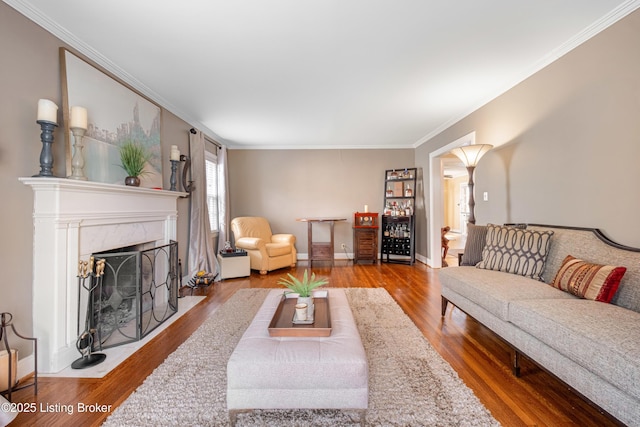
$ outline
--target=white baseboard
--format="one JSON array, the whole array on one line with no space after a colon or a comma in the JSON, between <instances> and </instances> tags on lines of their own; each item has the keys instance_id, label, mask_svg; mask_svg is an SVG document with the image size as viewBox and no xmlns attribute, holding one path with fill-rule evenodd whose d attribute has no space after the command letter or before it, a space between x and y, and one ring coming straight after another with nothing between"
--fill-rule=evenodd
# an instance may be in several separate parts
<instances>
[{"instance_id":1,"label":"white baseboard","mask_svg":"<svg viewBox=\"0 0 640 427\"><path fill-rule=\"evenodd\" d=\"M415 257L417 261L419 261L428 266L431 266L431 262L430 258L428 258L420 254L418 254L416 253Z\"/></svg>"},{"instance_id":2,"label":"white baseboard","mask_svg":"<svg viewBox=\"0 0 640 427\"><path fill-rule=\"evenodd\" d=\"M353 258L353 253L348 253L341 252L337 253L334 253L334 259L339 260L352 260ZM301 261L305 261L309 259L308 254L309 253L297 253L296 259Z\"/></svg>"},{"instance_id":3,"label":"white baseboard","mask_svg":"<svg viewBox=\"0 0 640 427\"><path fill-rule=\"evenodd\" d=\"M422 255L417 254L416 257L416 258L431 268L435 268L433 266L434 264L432 259L430 258L425 257Z\"/></svg>"},{"instance_id":4,"label":"white baseboard","mask_svg":"<svg viewBox=\"0 0 640 427\"><path fill-rule=\"evenodd\" d=\"M353 253L334 253L334 259L339 260L353 260ZM416 254L416 260L421 262L427 266L432 267L431 259L424 256L420 254ZM308 253L297 253L297 260L302 261L308 261ZM377 259L380 259L380 253L377 254Z\"/></svg>"},{"instance_id":5,"label":"white baseboard","mask_svg":"<svg viewBox=\"0 0 640 427\"><path fill-rule=\"evenodd\" d=\"M17 373L17 377L22 381L26 377L32 375L34 372L34 361L35 359L33 354L30 355L23 358L18 361Z\"/></svg>"}]
</instances>

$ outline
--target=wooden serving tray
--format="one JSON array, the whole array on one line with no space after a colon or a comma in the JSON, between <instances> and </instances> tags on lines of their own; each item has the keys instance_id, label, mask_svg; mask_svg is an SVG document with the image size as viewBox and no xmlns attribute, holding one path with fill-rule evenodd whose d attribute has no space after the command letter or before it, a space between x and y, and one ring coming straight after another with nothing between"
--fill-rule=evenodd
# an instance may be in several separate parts
<instances>
[{"instance_id":1,"label":"wooden serving tray","mask_svg":"<svg viewBox=\"0 0 640 427\"><path fill-rule=\"evenodd\" d=\"M328 292L320 293L314 295L314 302L315 308L313 324L294 324L293 319L295 312L295 306L297 302L297 295L283 296L276 310L268 328L270 336L275 337L327 337L331 335L331 323L329 305Z\"/></svg>"}]
</instances>

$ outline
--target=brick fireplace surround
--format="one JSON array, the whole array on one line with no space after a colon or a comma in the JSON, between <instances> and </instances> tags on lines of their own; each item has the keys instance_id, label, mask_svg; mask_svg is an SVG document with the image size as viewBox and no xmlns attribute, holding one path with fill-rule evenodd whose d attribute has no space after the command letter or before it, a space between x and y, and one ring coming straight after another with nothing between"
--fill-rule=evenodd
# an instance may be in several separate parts
<instances>
[{"instance_id":1,"label":"brick fireplace surround","mask_svg":"<svg viewBox=\"0 0 640 427\"><path fill-rule=\"evenodd\" d=\"M56 373L69 366L79 355L76 346L78 318L78 261L88 260L92 253L141 244L155 243L158 247L176 239L177 209L177 198L184 193L68 179L67 178L20 178L19 180L33 189L34 199L33 218L34 222L33 281L33 336L38 338L38 371L44 373ZM86 309L86 298L80 302L80 313L84 313Z\"/></svg>"}]
</instances>

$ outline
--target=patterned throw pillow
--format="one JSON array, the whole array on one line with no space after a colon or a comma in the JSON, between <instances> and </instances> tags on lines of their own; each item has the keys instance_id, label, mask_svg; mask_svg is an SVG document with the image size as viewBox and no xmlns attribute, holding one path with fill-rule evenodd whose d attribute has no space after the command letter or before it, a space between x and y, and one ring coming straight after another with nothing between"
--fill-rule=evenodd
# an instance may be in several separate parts
<instances>
[{"instance_id":1,"label":"patterned throw pillow","mask_svg":"<svg viewBox=\"0 0 640 427\"><path fill-rule=\"evenodd\" d=\"M511 227L488 224L487 228L486 243L482 253L482 261L475 266L479 268L500 271L519 275L542 281L541 277L549 250L553 231L536 231Z\"/></svg>"},{"instance_id":2,"label":"patterned throw pillow","mask_svg":"<svg viewBox=\"0 0 640 427\"><path fill-rule=\"evenodd\" d=\"M482 252L485 246L487 230L487 226L479 226L472 224L468 224L467 229L467 237L464 250L462 257L461 266L474 266L482 260Z\"/></svg>"},{"instance_id":3,"label":"patterned throw pillow","mask_svg":"<svg viewBox=\"0 0 640 427\"><path fill-rule=\"evenodd\" d=\"M551 285L552 286L582 298L609 303L615 294L622 279L626 271L626 267L619 267L589 263L569 255L564 260Z\"/></svg>"}]
</instances>

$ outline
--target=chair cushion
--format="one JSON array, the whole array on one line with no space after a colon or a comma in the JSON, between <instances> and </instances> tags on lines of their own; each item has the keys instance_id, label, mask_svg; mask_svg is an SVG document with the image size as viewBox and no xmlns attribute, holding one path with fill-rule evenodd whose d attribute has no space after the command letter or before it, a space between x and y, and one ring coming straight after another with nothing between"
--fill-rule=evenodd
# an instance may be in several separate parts
<instances>
[{"instance_id":1,"label":"chair cushion","mask_svg":"<svg viewBox=\"0 0 640 427\"><path fill-rule=\"evenodd\" d=\"M268 243L265 245L269 257L275 257L290 254L292 249L291 245L287 243Z\"/></svg>"},{"instance_id":2,"label":"chair cushion","mask_svg":"<svg viewBox=\"0 0 640 427\"><path fill-rule=\"evenodd\" d=\"M272 232L269 223L266 218L260 217L238 217L233 219L232 224L232 228L235 238L237 239L241 237L250 237L261 238L268 242L271 241Z\"/></svg>"}]
</instances>

